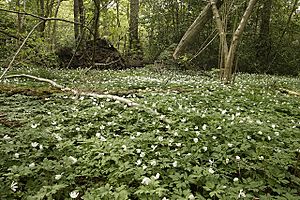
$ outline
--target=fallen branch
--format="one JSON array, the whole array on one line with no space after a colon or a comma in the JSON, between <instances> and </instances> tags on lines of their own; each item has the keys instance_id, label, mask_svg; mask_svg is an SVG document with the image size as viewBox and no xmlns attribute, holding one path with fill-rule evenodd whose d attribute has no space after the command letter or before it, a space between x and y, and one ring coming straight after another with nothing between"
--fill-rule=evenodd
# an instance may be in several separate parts
<instances>
[{"instance_id":1,"label":"fallen branch","mask_svg":"<svg viewBox=\"0 0 300 200\"><path fill-rule=\"evenodd\" d=\"M22 78L24 77L29 78L43 82L49 83L51 85L59 89L64 92L70 92L76 95L87 96L96 98L101 99L110 99L121 102L128 105L130 107L141 107L143 110L152 115L156 115L157 118L162 121L170 125L171 121L167 119L164 115L162 115L155 110L153 110L135 102L125 98L113 95L105 95L89 92L83 92L67 87L65 87L49 79L42 78L30 75L24 74L15 74L17 75L13 75L5 76L6 79L13 78Z\"/></svg>"},{"instance_id":2,"label":"fallen branch","mask_svg":"<svg viewBox=\"0 0 300 200\"><path fill-rule=\"evenodd\" d=\"M293 95L300 96L300 93L298 92L293 91L282 88L279 88L280 92L285 93L291 95Z\"/></svg>"}]
</instances>

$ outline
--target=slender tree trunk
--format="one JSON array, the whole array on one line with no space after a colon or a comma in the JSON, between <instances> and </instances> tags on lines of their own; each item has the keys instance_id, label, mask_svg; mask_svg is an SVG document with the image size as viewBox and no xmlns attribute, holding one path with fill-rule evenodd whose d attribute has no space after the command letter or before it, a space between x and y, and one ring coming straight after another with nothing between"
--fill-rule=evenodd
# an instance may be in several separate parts
<instances>
[{"instance_id":1,"label":"slender tree trunk","mask_svg":"<svg viewBox=\"0 0 300 200\"><path fill-rule=\"evenodd\" d=\"M94 0L95 7L94 16L94 35L95 39L94 37L95 40L99 38L100 37L99 32L99 27L100 11L100 0Z\"/></svg>"},{"instance_id":2,"label":"slender tree trunk","mask_svg":"<svg viewBox=\"0 0 300 200\"><path fill-rule=\"evenodd\" d=\"M138 19L139 15L139 0L130 0L130 13L129 30L129 47L131 51L138 51L142 50L140 48L139 34L138 27L139 23Z\"/></svg>"},{"instance_id":3,"label":"slender tree trunk","mask_svg":"<svg viewBox=\"0 0 300 200\"><path fill-rule=\"evenodd\" d=\"M176 48L175 52L173 53L173 57L176 59L184 53L189 46L195 42L195 38L198 36L199 32L203 29L204 25L208 22L208 20L212 18L212 14L211 5L212 4L208 3L196 19L193 23L188 29L184 35ZM216 4L218 8L222 6L223 1L219 0L217 0L216 3Z\"/></svg>"},{"instance_id":4,"label":"slender tree trunk","mask_svg":"<svg viewBox=\"0 0 300 200\"><path fill-rule=\"evenodd\" d=\"M271 42L270 29L271 13L273 0L265 0L263 3L263 7L261 11L261 19L259 37L257 49L257 59L259 64L264 68L268 67L268 66L270 62Z\"/></svg>"},{"instance_id":5,"label":"slender tree trunk","mask_svg":"<svg viewBox=\"0 0 300 200\"><path fill-rule=\"evenodd\" d=\"M44 0L39 0L40 11L39 15L44 18L45 16L45 4ZM44 37L45 25L46 21L43 21L39 27L39 32L41 33L41 37Z\"/></svg>"},{"instance_id":6,"label":"slender tree trunk","mask_svg":"<svg viewBox=\"0 0 300 200\"><path fill-rule=\"evenodd\" d=\"M232 77L234 66L234 60L236 56L236 52L243 33L248 20L250 16L257 1L258 0L250 0L248 6L245 11L239 24L235 32L234 32L230 47L228 54L228 56L225 61L225 65L224 70L225 68L223 79L226 83L230 83L232 81Z\"/></svg>"},{"instance_id":7,"label":"slender tree trunk","mask_svg":"<svg viewBox=\"0 0 300 200\"><path fill-rule=\"evenodd\" d=\"M85 22L85 17L84 4L83 0L78 0L79 11L80 19L80 29L81 41L84 42L85 40L85 28L84 30Z\"/></svg>"},{"instance_id":8,"label":"slender tree trunk","mask_svg":"<svg viewBox=\"0 0 300 200\"><path fill-rule=\"evenodd\" d=\"M51 44L52 42L52 51L53 49L53 48L56 44L56 36L57 22L55 19L53 23L53 28L51 36L52 37L51 42L52 40ZM54 15L54 18L57 18L60 6L61 0L57 0L57 3Z\"/></svg>"},{"instance_id":9,"label":"slender tree trunk","mask_svg":"<svg viewBox=\"0 0 300 200\"><path fill-rule=\"evenodd\" d=\"M74 22L77 22L74 25L74 35L76 43L78 42L79 36L79 23L78 25L79 19L79 0L74 0L73 4L74 18Z\"/></svg>"}]
</instances>

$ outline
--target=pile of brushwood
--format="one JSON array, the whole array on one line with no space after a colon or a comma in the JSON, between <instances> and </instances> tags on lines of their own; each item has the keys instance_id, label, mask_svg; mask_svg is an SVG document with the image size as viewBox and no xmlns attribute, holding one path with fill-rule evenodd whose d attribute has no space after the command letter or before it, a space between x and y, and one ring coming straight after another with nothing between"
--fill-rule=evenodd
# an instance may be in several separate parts
<instances>
[{"instance_id":1,"label":"pile of brushwood","mask_svg":"<svg viewBox=\"0 0 300 200\"><path fill-rule=\"evenodd\" d=\"M69 47L63 47L58 50L57 53L62 67L74 68L83 67L89 67L93 66L98 69L124 69L128 67L125 61L119 52L109 41L105 39L100 38L96 40L91 40L83 43L76 49Z\"/></svg>"}]
</instances>

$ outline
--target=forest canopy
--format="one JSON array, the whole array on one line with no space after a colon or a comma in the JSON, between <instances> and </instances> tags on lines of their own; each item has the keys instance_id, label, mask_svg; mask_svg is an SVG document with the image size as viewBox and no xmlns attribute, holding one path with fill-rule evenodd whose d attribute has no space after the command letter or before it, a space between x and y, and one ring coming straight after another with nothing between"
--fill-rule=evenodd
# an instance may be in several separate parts
<instances>
[{"instance_id":1,"label":"forest canopy","mask_svg":"<svg viewBox=\"0 0 300 200\"><path fill-rule=\"evenodd\" d=\"M46 67L69 67L73 65L77 67L81 65L89 66L95 63L110 63L122 58L116 65L142 66L160 60L172 60L171 55L184 34L208 2L189 0L174 1L164 0L157 1L151 0L108 0L104 1L96 0L92 1L76 0L72 1L60 0L36 0L32 1L8 0L0 0L0 14L1 20L0 24L1 66L6 68L13 54L35 25L40 22L17 57L14 66L25 66L38 65ZM298 75L300 59L300 6L298 0L283 1L279 0L269 0L265 1L257 1L246 25L235 61L238 71L254 73L264 73L286 75ZM181 63L180 67L199 70L206 70L218 67L221 59L219 55L220 41L217 37L218 33L213 17L205 24L177 62ZM231 38L249 2L240 0L220 1L223 5L219 8L222 22L226 25L226 36L228 40ZM110 46L114 48L107 57L97 55L105 49L107 45L92 50L93 42L100 39L108 41ZM84 57L83 61L78 59ZM90 49L85 54L86 49Z\"/></svg>"}]
</instances>

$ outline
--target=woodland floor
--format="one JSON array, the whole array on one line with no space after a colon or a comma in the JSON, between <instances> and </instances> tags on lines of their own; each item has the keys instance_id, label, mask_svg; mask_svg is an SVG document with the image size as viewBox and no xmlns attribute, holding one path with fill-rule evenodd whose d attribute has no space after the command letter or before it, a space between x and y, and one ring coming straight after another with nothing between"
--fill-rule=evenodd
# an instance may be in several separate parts
<instances>
[{"instance_id":1,"label":"woodland floor","mask_svg":"<svg viewBox=\"0 0 300 200\"><path fill-rule=\"evenodd\" d=\"M7 79L0 84L0 151L1 155L0 164L0 192L0 199L67 199L77 194L76 198L91 199L169 199L228 199L246 198L251 199L300 199L300 97L282 92L282 88L296 92L300 92L300 79L295 78L260 75L239 74L234 84L225 86L219 82L217 75L211 72L209 77L193 72L155 71L150 67L142 69L130 69L121 71L73 70L43 69L39 68L14 70L11 74L19 74L24 73L53 80L58 83L80 91L121 96L144 106L142 107L129 107L121 102L105 99L99 99L66 93L45 83L23 78ZM161 120L160 116L153 116L142 108L149 108L170 120L170 124Z\"/></svg>"}]
</instances>

